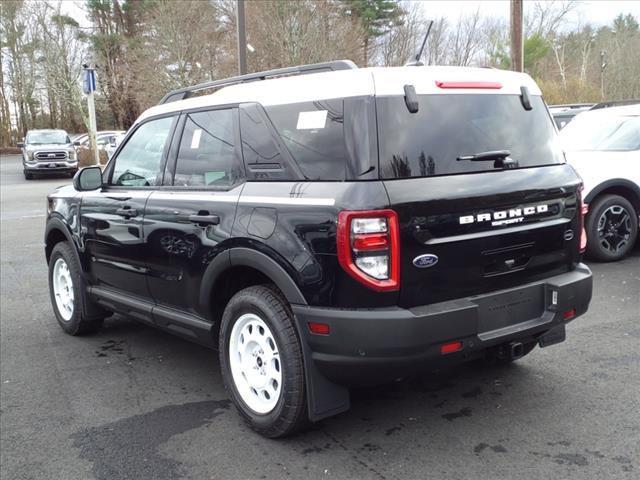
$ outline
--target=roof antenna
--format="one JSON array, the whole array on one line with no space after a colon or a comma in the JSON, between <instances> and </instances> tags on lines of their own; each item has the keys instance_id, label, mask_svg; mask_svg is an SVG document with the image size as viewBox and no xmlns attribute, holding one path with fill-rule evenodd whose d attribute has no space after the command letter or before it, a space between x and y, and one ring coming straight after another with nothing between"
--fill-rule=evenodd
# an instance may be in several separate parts
<instances>
[{"instance_id":1,"label":"roof antenna","mask_svg":"<svg viewBox=\"0 0 640 480\"><path fill-rule=\"evenodd\" d=\"M430 19L427 31L424 38L421 46L417 54L408 61L405 66L424 66L424 63L420 61L422 55L431 29L434 21Z\"/></svg>"}]
</instances>

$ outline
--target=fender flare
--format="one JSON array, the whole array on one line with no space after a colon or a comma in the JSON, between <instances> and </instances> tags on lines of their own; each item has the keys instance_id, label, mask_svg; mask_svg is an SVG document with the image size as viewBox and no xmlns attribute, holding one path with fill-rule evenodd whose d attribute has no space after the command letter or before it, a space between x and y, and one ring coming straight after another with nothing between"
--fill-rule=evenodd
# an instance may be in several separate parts
<instances>
[{"instance_id":1,"label":"fender flare","mask_svg":"<svg viewBox=\"0 0 640 480\"><path fill-rule=\"evenodd\" d=\"M256 269L271 279L280 290L290 304L307 305L307 301L292 278L282 266L266 254L250 248L240 247L232 247L216 256L206 269L202 279L200 291L200 304L210 311L212 298L211 291L220 276L228 269L237 266L246 266Z\"/></svg>"},{"instance_id":2,"label":"fender flare","mask_svg":"<svg viewBox=\"0 0 640 480\"><path fill-rule=\"evenodd\" d=\"M68 242L74 246L73 250L79 263L80 261L80 257L76 249L77 245L73 239L68 226L61 218L55 216L51 216L47 221L45 228L44 237L45 247L45 251L48 244L47 239L52 230L56 230L60 231L64 236Z\"/></svg>"},{"instance_id":3,"label":"fender flare","mask_svg":"<svg viewBox=\"0 0 640 480\"><path fill-rule=\"evenodd\" d=\"M640 205L640 186L629 180L622 178L613 178L615 179L610 179L603 182L594 187L584 199L585 203L589 204L601 193L608 188L617 187L622 187L628 189L636 195L635 202L631 201L636 205Z\"/></svg>"}]
</instances>

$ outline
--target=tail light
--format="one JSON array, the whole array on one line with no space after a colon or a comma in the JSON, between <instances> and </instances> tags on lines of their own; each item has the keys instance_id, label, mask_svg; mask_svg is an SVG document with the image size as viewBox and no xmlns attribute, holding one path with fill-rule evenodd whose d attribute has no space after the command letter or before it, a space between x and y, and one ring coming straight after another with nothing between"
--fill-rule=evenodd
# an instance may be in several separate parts
<instances>
[{"instance_id":1,"label":"tail light","mask_svg":"<svg viewBox=\"0 0 640 480\"><path fill-rule=\"evenodd\" d=\"M585 228L586 216L588 212L588 205L583 202L582 195L582 187L579 196L580 200L579 202L580 228L580 253L584 253L586 251L587 241L587 237Z\"/></svg>"},{"instance_id":2,"label":"tail light","mask_svg":"<svg viewBox=\"0 0 640 480\"><path fill-rule=\"evenodd\" d=\"M339 263L348 274L361 283L376 291L391 291L399 289L400 264L399 227L397 214L391 210L376 210L374 211L343 211L339 213L337 235L337 250Z\"/></svg>"}]
</instances>

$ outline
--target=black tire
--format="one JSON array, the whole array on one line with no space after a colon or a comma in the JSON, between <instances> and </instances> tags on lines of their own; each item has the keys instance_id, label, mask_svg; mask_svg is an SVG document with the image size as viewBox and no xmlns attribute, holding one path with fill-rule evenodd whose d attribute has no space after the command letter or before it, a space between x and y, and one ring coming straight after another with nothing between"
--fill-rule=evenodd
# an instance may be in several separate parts
<instances>
[{"instance_id":1,"label":"black tire","mask_svg":"<svg viewBox=\"0 0 640 480\"><path fill-rule=\"evenodd\" d=\"M30 173L24 172L24 176L25 180L32 180L34 177L32 173Z\"/></svg>"},{"instance_id":2,"label":"black tire","mask_svg":"<svg viewBox=\"0 0 640 480\"><path fill-rule=\"evenodd\" d=\"M628 200L618 195L603 195L591 203L585 224L587 236L587 255L592 259L603 262L617 261L626 256L633 247L637 238L638 230L638 218L636 210Z\"/></svg>"},{"instance_id":3,"label":"black tire","mask_svg":"<svg viewBox=\"0 0 640 480\"><path fill-rule=\"evenodd\" d=\"M62 329L67 333L71 335L79 335L96 332L101 328L104 318L85 318L84 313L84 308L85 302L89 301L83 289L80 266L74 253L71 246L66 242L61 242L54 245L49 262L49 273L48 277L51 302L57 320ZM61 259L67 266L70 276L73 289L73 309L70 318L65 319L58 306L54 289L53 277L56 264Z\"/></svg>"},{"instance_id":4,"label":"black tire","mask_svg":"<svg viewBox=\"0 0 640 480\"><path fill-rule=\"evenodd\" d=\"M529 342L523 343L522 350L522 355L517 358L510 358L507 354L506 346L499 348L488 353L484 360L487 363L491 365L507 365L513 362L521 359L533 351L537 344L537 341L531 341Z\"/></svg>"},{"instance_id":5,"label":"black tire","mask_svg":"<svg viewBox=\"0 0 640 480\"><path fill-rule=\"evenodd\" d=\"M279 291L269 286L259 285L243 289L233 296L224 310L219 338L219 349L220 363L224 385L237 409L243 418L253 430L268 438L278 438L293 434L308 424L305 391L305 376L301 346L294 324L293 315L288 304ZM230 337L234 326L241 316L248 313L256 315L269 327L276 343L282 372L282 383L279 397L275 406L269 413L260 414L250 408L240 395L231 371L230 360Z\"/></svg>"}]
</instances>

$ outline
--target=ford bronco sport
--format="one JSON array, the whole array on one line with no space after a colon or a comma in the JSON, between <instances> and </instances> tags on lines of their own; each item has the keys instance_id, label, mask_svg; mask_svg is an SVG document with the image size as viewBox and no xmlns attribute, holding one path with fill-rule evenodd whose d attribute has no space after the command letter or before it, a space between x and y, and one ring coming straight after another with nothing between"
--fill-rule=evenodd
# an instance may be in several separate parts
<instances>
[{"instance_id":1,"label":"ford bronco sport","mask_svg":"<svg viewBox=\"0 0 640 480\"><path fill-rule=\"evenodd\" d=\"M565 339L565 324L586 312L591 298L592 275L580 259L585 246L580 178L564 160L550 116L536 84L525 74L487 69L431 67L359 68L347 60L251 74L175 91L140 116L104 170L92 166L77 172L73 184L50 193L45 237L51 299L58 323L71 336L99 329L104 318L115 311L196 342L218 348L224 383L233 402L252 428L269 438L288 435L303 425L349 409L349 385L383 383L437 364L491 358L507 362Z\"/></svg>"}]
</instances>

